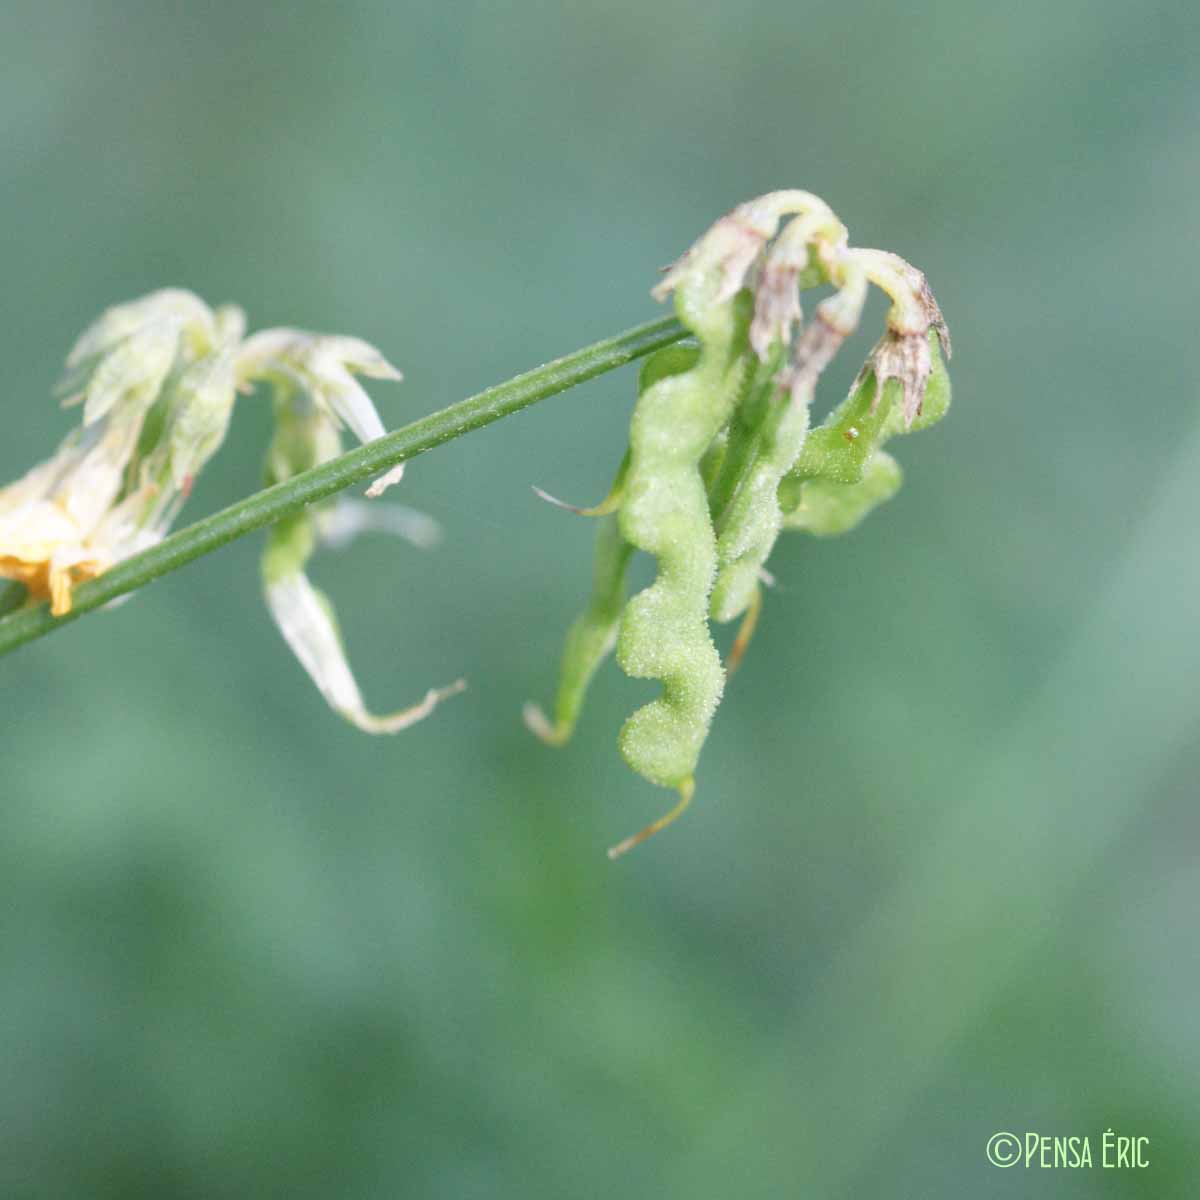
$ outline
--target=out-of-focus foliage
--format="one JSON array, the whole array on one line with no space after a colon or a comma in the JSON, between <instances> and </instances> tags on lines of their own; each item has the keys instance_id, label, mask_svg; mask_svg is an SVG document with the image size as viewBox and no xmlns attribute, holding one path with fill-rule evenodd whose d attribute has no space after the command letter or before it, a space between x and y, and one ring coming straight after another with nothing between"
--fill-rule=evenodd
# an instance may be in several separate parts
<instances>
[{"instance_id":1,"label":"out-of-focus foliage","mask_svg":"<svg viewBox=\"0 0 1200 1200\"><path fill-rule=\"evenodd\" d=\"M314 566L336 590L368 702L394 694L396 680L470 677L472 690L406 735L369 740L330 717L260 610L253 538L3 661L0 1189L8 1196L740 1196L1189 1195L1199 1160L1198 863L1200 438L1192 343L1200 95L1190 6L1069 0L1032 12L980 3L413 5L409 3L9 4L0 15L0 217L6 234L2 480L48 455L70 424L49 393L73 333L106 304L171 282L244 303L252 324L355 330L405 370L406 383L374 394L390 426L654 313L647 279L721 211L772 186L816 189L866 244L887 245L922 265L955 332L955 412L905 449L906 487L846 538L788 540L772 560L780 584L705 754L704 799L682 824L614 867L602 850L662 803L611 754L611 730L651 689L606 672L569 749L546 752L520 726L520 700L538 692L588 570L588 542L527 490L601 496L629 423L631 369L413 462L396 497L435 514L448 536L430 553L378 538ZM1149 1171L994 1174L983 1147L997 1129L1098 1136L1108 1127L1151 1136ZM196 513L252 491L271 427L265 399L239 401L229 442L196 488ZM869 343L842 355L845 386Z\"/></svg>"}]
</instances>

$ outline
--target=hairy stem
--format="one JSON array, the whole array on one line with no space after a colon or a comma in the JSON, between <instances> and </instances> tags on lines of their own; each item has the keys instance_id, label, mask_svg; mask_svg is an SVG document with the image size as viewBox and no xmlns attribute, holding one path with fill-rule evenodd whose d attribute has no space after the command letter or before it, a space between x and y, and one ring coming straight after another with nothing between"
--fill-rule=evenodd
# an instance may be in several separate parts
<instances>
[{"instance_id":1,"label":"hairy stem","mask_svg":"<svg viewBox=\"0 0 1200 1200\"><path fill-rule=\"evenodd\" d=\"M275 522L337 492L375 476L430 449L513 414L530 405L649 354L686 336L684 329L674 317L653 321L586 347L488 389L240 501L169 536L159 544L120 563L96 579L74 589L72 612L54 619L45 605L23 609L0 619L0 654L7 653L244 535Z\"/></svg>"}]
</instances>

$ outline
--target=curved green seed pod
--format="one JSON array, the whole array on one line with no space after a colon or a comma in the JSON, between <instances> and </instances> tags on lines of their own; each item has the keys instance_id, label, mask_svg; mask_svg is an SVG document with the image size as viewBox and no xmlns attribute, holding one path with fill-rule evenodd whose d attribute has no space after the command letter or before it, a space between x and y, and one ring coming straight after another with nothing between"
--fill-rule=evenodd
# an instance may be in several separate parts
<instances>
[{"instance_id":1,"label":"curved green seed pod","mask_svg":"<svg viewBox=\"0 0 1200 1200\"><path fill-rule=\"evenodd\" d=\"M706 479L710 511L718 532L725 523L730 505L754 462L761 430L777 388L776 377L779 373L781 356L778 347L766 363L755 363L753 372L748 372L749 385L739 399L733 415L724 433L722 454L718 470Z\"/></svg>"},{"instance_id":2,"label":"curved green seed pod","mask_svg":"<svg viewBox=\"0 0 1200 1200\"><path fill-rule=\"evenodd\" d=\"M868 278L853 262L841 264L838 292L818 305L814 320L805 328L795 348L793 364L783 376L770 370L767 400L761 417L752 459L735 493L718 519L718 573L709 607L714 620L725 622L747 613L758 601L760 576L783 526L784 514L777 497L780 484L799 458L808 433L810 407L819 376L858 322L866 296ZM763 270L791 278L807 258L808 225L799 219L785 231ZM737 639L741 653L758 615L756 606L744 636ZM794 286L789 283L785 295L794 298ZM768 355L764 366L770 367L773 355Z\"/></svg>"},{"instance_id":3,"label":"curved green seed pod","mask_svg":"<svg viewBox=\"0 0 1200 1200\"><path fill-rule=\"evenodd\" d=\"M781 505L794 504L783 520L786 530L802 530L817 536L832 536L848 532L857 526L872 510L893 497L901 486L903 475L900 465L887 451L879 450L864 464L862 476L858 483L848 484L818 476L797 485L789 478L780 491Z\"/></svg>"},{"instance_id":4,"label":"curved green seed pod","mask_svg":"<svg viewBox=\"0 0 1200 1200\"><path fill-rule=\"evenodd\" d=\"M812 430L794 467L779 487L779 501L785 513L784 528L804 530L819 535L831 535L854 528L874 507L895 495L901 480L900 467L881 448L893 436L926 428L943 418L950 405L951 389L936 330L927 334L931 369L924 385L919 412L908 422L904 380L886 377L881 396L877 381L878 357L865 369L848 395L819 428Z\"/></svg>"},{"instance_id":5,"label":"curved green seed pod","mask_svg":"<svg viewBox=\"0 0 1200 1200\"><path fill-rule=\"evenodd\" d=\"M601 503L590 508L577 508L553 499L539 489L534 489L540 496L580 514L602 516L596 542L592 595L587 609L571 625L564 644L553 722L534 702L527 702L522 712L526 726L547 744L561 746L570 739L580 716L589 685L601 663L613 649L625 593L625 579L633 548L622 538L615 513L623 499L631 456L626 452L608 496ZM697 346L673 346L663 349L645 361L639 374L639 393L670 376L691 370L700 356Z\"/></svg>"},{"instance_id":6,"label":"curved green seed pod","mask_svg":"<svg viewBox=\"0 0 1200 1200\"><path fill-rule=\"evenodd\" d=\"M761 428L754 464L728 510L728 521L720 535L718 550L721 566L710 601L711 616L716 621L727 622L747 611L759 587L759 573L774 546L783 523L783 514L777 499L779 483L799 455L808 428L809 410L807 398L782 391L773 396L768 415Z\"/></svg>"},{"instance_id":7,"label":"curved green seed pod","mask_svg":"<svg viewBox=\"0 0 1200 1200\"><path fill-rule=\"evenodd\" d=\"M657 557L659 570L654 583L631 599L622 616L617 643L617 661L630 677L662 680L663 694L631 715L619 734L619 747L627 763L651 782L686 792L723 687L724 673L707 625L708 599L716 568L716 540L700 466L712 442L729 420L751 364L748 337L752 298L743 291L727 302L718 298L719 278L711 272L697 272L676 288L676 308L681 321L696 334L702 349L693 369L657 380L640 394L631 424L629 473L620 518L620 531L630 544Z\"/></svg>"},{"instance_id":8,"label":"curved green seed pod","mask_svg":"<svg viewBox=\"0 0 1200 1200\"><path fill-rule=\"evenodd\" d=\"M571 625L565 641L553 722L549 721L539 706L531 702L525 705L523 714L526 726L547 744L561 746L569 740L574 731L592 678L615 644L617 625L625 597L625 577L633 548L622 539L615 514L601 518L597 540L593 590L588 607Z\"/></svg>"},{"instance_id":9,"label":"curved green seed pod","mask_svg":"<svg viewBox=\"0 0 1200 1200\"><path fill-rule=\"evenodd\" d=\"M710 497L710 513L712 509L711 495L723 468L727 453L730 447L730 425L717 434L709 448L701 460L700 473L706 492Z\"/></svg>"}]
</instances>

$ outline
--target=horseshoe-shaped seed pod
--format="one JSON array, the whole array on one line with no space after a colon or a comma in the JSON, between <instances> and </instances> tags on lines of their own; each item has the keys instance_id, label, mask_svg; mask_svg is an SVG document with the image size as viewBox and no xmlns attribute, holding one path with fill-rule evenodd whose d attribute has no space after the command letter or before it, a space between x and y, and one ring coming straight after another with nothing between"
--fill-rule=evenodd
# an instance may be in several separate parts
<instances>
[{"instance_id":1,"label":"horseshoe-shaped seed pod","mask_svg":"<svg viewBox=\"0 0 1200 1200\"><path fill-rule=\"evenodd\" d=\"M607 650L630 551L644 549L658 561L655 582L628 601L618 621L617 660L629 676L660 680L663 692L625 721L618 741L625 760L649 781L679 790L680 801L671 812L609 852L615 857L674 819L690 800L696 763L726 679L708 629L708 620L744 619L727 661L731 672L747 646L758 616L766 561L782 528L829 532L848 528L899 486L899 467L879 448L890 435L931 424L945 409L949 393L938 347L949 353L944 323L922 274L890 252L850 248L846 230L823 202L808 192L784 191L758 197L718 220L669 271L653 294L661 300L674 291L678 316L700 345L662 352L642 373L625 463L609 496L587 514L618 513L616 531L602 530L593 602L569 636L553 724L530 705L526 722L547 741L565 741L577 719L585 688ZM869 284L880 287L892 300L885 333L848 400L818 429L809 434L809 410L818 378L845 338L857 327ZM797 293L821 283L836 288L805 325ZM795 217L776 240L782 220Z\"/></svg>"},{"instance_id":2,"label":"horseshoe-shaped seed pod","mask_svg":"<svg viewBox=\"0 0 1200 1200\"><path fill-rule=\"evenodd\" d=\"M690 801L695 766L723 688L724 672L707 626L709 597L718 566L716 537L706 487L706 455L755 382L755 359L767 357L775 340L786 344L800 310L793 296L800 273L810 267L807 241L819 232L833 245L844 244L845 230L823 202L805 192L789 192L760 197L718 221L669 272L654 294L661 299L674 290L677 314L700 343L700 358L692 371L665 379L641 393L631 424L629 472L620 517L621 532L630 543L658 559L657 580L629 602L622 617L617 644L618 662L631 677L662 680L663 694L627 719L617 741L627 763L651 782L678 789L681 802L663 818L609 852L615 857L674 819ZM785 214L802 213L803 253L779 254L774 261L779 270L764 273L757 298L742 287ZM722 458L727 460L736 443L731 430Z\"/></svg>"},{"instance_id":3,"label":"horseshoe-shaped seed pod","mask_svg":"<svg viewBox=\"0 0 1200 1200\"><path fill-rule=\"evenodd\" d=\"M700 467L705 452L729 419L750 363L746 347L751 310L747 294L722 303L718 276L704 270L685 279L676 290L676 306L680 319L700 341L700 357L691 371L663 378L641 393L631 422L629 471L620 516L621 533L630 544L657 557L659 570L655 582L630 600L622 616L617 643L617 661L630 677L662 680L663 693L626 720L618 741L625 762L653 783L678 789L686 804L696 762L723 687L724 673L707 627L708 598L716 567L716 541Z\"/></svg>"}]
</instances>

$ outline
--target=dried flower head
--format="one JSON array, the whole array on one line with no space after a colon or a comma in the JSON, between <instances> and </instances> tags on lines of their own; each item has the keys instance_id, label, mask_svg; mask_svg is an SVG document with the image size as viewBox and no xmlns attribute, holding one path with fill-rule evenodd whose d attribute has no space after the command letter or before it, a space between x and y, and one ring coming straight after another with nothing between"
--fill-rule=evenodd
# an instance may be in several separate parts
<instances>
[{"instance_id":1,"label":"dried flower head","mask_svg":"<svg viewBox=\"0 0 1200 1200\"><path fill-rule=\"evenodd\" d=\"M247 339L238 353L237 368L241 384L263 379L282 389L294 389L307 397L338 431L345 425L363 444L379 438L386 432L373 403L354 375L359 374L372 378L399 381L403 376L376 348L357 338L321 335L283 328L260 332ZM373 483L367 494L375 498L403 477L403 463Z\"/></svg>"},{"instance_id":2,"label":"dried flower head","mask_svg":"<svg viewBox=\"0 0 1200 1200\"><path fill-rule=\"evenodd\" d=\"M163 536L186 495L193 477L223 441L234 394L230 357L222 338L237 327L241 314L232 309L213 311L191 293L171 288L109 310L80 337L68 357L66 374L57 389L67 405L83 404L81 426L66 437L54 456L0 492L0 575L23 583L34 600L49 598L54 615L70 612L72 588Z\"/></svg>"},{"instance_id":3,"label":"dried flower head","mask_svg":"<svg viewBox=\"0 0 1200 1200\"><path fill-rule=\"evenodd\" d=\"M340 453L344 428L366 443L386 433L374 404L355 376L398 381L400 374L376 348L359 339L272 328L245 339L245 315L233 305L212 309L190 291L165 289L107 310L74 344L57 390L65 405L82 405L81 421L52 458L0 492L0 575L25 585L31 602L49 598L55 616L70 612L74 587L162 539L175 521L199 474L225 440L236 396L266 382L273 394L276 429L268 456L268 476L274 481L287 479ZM399 507L338 499L282 521L270 533L263 568L267 606L287 642L330 705L361 729L377 733L405 729L463 684L431 690L419 704L386 717L367 711L344 654L331 604L309 583L303 567L318 542L343 545L365 530L384 530L428 546L438 532L430 518ZM372 483L367 495L376 496L401 477L398 467Z\"/></svg>"}]
</instances>

